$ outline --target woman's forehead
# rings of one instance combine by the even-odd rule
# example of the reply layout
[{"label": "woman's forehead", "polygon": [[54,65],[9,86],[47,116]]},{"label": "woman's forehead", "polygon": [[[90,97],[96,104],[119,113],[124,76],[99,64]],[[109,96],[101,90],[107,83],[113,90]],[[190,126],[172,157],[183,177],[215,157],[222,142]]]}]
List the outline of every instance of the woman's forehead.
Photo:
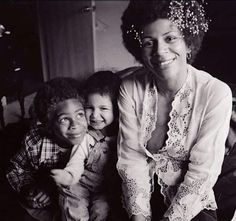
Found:
[{"label": "woman's forehead", "polygon": [[142,36],[143,35],[144,36],[155,34],[167,34],[171,32],[175,32],[180,33],[180,31],[176,25],[169,20],[167,19],[157,19],[157,20],[151,23],[144,27]]}]

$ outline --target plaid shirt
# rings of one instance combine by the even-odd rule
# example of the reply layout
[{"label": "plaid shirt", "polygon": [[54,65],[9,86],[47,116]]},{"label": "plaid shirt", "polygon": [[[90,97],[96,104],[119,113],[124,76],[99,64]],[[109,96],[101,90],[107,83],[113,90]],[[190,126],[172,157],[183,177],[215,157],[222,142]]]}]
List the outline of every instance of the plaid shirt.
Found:
[{"label": "plaid shirt", "polygon": [[70,148],[66,149],[59,146],[51,139],[45,133],[40,125],[38,125],[30,130],[26,135],[24,141],[23,139],[22,147],[18,153],[10,160],[10,164],[7,171],[6,175],[9,182],[13,189],[19,193],[23,187],[34,185],[41,183],[45,187],[50,184],[47,182],[50,180],[49,175],[51,169],[58,168],[64,168],[69,158],[71,150]]}]

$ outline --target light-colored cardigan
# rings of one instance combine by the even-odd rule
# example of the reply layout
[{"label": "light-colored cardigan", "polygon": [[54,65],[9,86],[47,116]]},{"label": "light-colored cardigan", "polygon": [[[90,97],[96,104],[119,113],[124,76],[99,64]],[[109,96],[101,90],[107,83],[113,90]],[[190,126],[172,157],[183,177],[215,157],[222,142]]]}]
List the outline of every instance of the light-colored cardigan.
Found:
[{"label": "light-colored cardigan", "polygon": [[198,70],[188,64],[188,76],[185,83],[175,96],[170,114],[170,120],[168,124],[168,137],[163,147],[159,150],[157,154],[152,154],[146,149],[147,141],[151,138],[151,134],[155,129],[158,104],[158,93],[151,74],[144,69],[140,69],[124,80],[121,86],[119,100],[118,100],[120,112],[120,124],[118,142],[118,160],[117,167],[123,181],[123,187],[124,203],[129,216],[143,214],[148,220],[151,219],[150,203],[150,199],[152,191],[153,173],[157,174],[162,193],[168,208],[164,216],[170,218],[168,220],[189,221],[203,209],[217,209],[213,191],[212,189],[220,173],[224,155],[225,147],[225,142],[227,137],[232,107],[232,94],[230,89],[226,84],[203,71]]}]

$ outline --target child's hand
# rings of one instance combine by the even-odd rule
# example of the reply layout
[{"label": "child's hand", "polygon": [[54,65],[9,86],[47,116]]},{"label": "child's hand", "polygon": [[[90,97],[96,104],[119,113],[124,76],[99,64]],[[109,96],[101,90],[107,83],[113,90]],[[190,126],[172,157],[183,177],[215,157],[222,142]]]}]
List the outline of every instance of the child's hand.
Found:
[{"label": "child's hand", "polygon": [[92,205],[91,208],[91,212],[90,219],[88,220],[94,221],[103,220],[107,220],[107,216],[109,212],[110,209],[107,203],[108,202],[105,202],[101,200],[98,204],[98,201],[97,203]]},{"label": "child's hand", "polygon": [[57,185],[67,186],[71,185],[72,181],[72,175],[68,172],[62,169],[52,169],[51,172],[51,176]]},{"label": "child's hand", "polygon": [[30,207],[35,208],[43,208],[51,204],[51,202],[50,198],[47,194],[47,193],[42,190],[40,190],[36,188],[34,188],[29,191],[25,198],[26,202]]}]

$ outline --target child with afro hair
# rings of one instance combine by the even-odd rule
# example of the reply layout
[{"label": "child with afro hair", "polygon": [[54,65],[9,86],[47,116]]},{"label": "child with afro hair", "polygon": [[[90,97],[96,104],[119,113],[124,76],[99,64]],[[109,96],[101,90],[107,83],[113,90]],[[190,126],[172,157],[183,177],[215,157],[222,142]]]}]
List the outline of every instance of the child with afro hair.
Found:
[{"label": "child with afro hair", "polygon": [[57,189],[55,183],[52,178],[51,170],[65,167],[71,153],[72,147],[79,145],[87,139],[87,122],[85,117],[84,104],[84,100],[77,81],[71,78],[58,77],[48,81],[38,91],[34,99],[34,106],[35,114],[39,123],[32,127],[25,137],[22,143],[22,147],[16,155],[10,160],[7,172],[7,179],[11,186],[17,193],[21,205],[27,212],[30,216],[37,220],[44,221],[55,220],[57,209]]}]

